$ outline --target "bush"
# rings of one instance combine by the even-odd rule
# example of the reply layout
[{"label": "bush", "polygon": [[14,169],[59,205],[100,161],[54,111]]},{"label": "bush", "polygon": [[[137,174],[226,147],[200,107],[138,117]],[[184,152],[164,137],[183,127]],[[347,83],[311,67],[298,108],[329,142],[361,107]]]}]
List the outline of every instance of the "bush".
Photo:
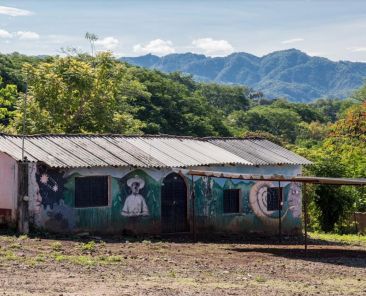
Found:
[{"label": "bush", "polygon": [[[319,223],[320,229],[327,232],[334,230],[337,223],[341,223],[352,207],[353,203],[353,199],[351,195],[349,195],[344,187],[329,185],[319,185],[315,187],[313,195],[313,201],[316,208],[319,212],[319,214],[317,218]],[[346,169],[337,156],[325,156],[320,159],[310,168],[310,172],[315,176],[334,177],[343,177],[346,173]]]}]

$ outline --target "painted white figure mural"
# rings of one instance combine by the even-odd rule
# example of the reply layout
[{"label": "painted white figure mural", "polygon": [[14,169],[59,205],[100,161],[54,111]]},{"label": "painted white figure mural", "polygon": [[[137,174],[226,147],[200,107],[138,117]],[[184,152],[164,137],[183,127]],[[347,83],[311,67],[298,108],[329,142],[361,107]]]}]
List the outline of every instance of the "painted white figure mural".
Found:
[{"label": "painted white figure mural", "polygon": [[127,185],[131,190],[131,194],[126,198],[121,214],[123,216],[129,217],[136,216],[145,216],[149,215],[149,211],[144,198],[139,192],[144,186],[145,185],[145,181],[141,178],[138,176],[133,177],[127,180]]},{"label": "painted white figure mural", "polygon": [[302,204],[301,189],[299,184],[295,183],[291,183],[290,189],[288,197],[289,208],[294,218],[301,218]]}]

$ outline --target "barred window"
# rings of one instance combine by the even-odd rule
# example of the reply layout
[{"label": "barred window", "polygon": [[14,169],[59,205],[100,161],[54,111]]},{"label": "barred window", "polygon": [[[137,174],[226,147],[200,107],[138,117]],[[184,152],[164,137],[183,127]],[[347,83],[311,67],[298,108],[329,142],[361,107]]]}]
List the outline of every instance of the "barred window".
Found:
[{"label": "barred window", "polygon": [[[270,211],[277,211],[280,209],[282,209],[282,199],[283,191],[281,187],[280,188],[276,187],[271,187],[267,189],[267,210]],[[280,198],[280,204],[279,201],[279,196]]]},{"label": "barred window", "polygon": [[238,189],[226,189],[228,190],[224,190],[223,203],[223,212],[226,213],[239,213],[240,209],[240,190]]},{"label": "barred window", "polygon": [[75,177],[75,207],[83,208],[86,207],[99,207],[108,206],[109,196],[109,185],[108,176],[92,176],[88,177]]}]

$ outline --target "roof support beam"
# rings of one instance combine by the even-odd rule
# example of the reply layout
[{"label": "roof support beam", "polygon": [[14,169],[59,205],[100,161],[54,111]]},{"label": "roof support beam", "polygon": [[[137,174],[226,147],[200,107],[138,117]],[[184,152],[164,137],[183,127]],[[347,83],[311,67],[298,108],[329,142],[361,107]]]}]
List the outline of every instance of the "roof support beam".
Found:
[{"label": "roof support beam", "polygon": [[306,183],[316,184],[339,185],[343,185],[366,186],[366,178],[331,178],[327,177],[305,176],[295,176],[273,175],[260,175],[244,174],[221,172],[216,171],[194,170],[189,170],[188,173],[190,175],[211,177],[233,179],[249,180],[260,181],[278,181]]}]

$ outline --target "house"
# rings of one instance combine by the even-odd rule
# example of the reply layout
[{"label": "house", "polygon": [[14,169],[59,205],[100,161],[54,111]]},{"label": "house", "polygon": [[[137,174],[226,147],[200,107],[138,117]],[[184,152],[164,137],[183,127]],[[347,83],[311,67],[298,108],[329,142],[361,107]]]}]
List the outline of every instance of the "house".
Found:
[{"label": "house", "polygon": [[27,161],[22,163],[22,136],[0,134],[0,215],[4,220],[15,223],[20,219],[25,219],[36,228],[57,232],[75,232],[86,231],[104,233],[115,233],[130,232],[138,234],[152,234],[186,232],[209,233],[244,233],[249,232],[275,234],[281,221],[282,233],[295,234],[301,233],[301,192],[299,184],[291,182],[277,182],[229,179],[218,177],[194,176],[189,173],[192,169],[207,172],[218,172],[263,175],[299,176],[303,165],[311,164],[308,160],[267,140],[258,138],[201,138],[170,136],[76,135],[33,135],[24,137],[24,155]]}]

